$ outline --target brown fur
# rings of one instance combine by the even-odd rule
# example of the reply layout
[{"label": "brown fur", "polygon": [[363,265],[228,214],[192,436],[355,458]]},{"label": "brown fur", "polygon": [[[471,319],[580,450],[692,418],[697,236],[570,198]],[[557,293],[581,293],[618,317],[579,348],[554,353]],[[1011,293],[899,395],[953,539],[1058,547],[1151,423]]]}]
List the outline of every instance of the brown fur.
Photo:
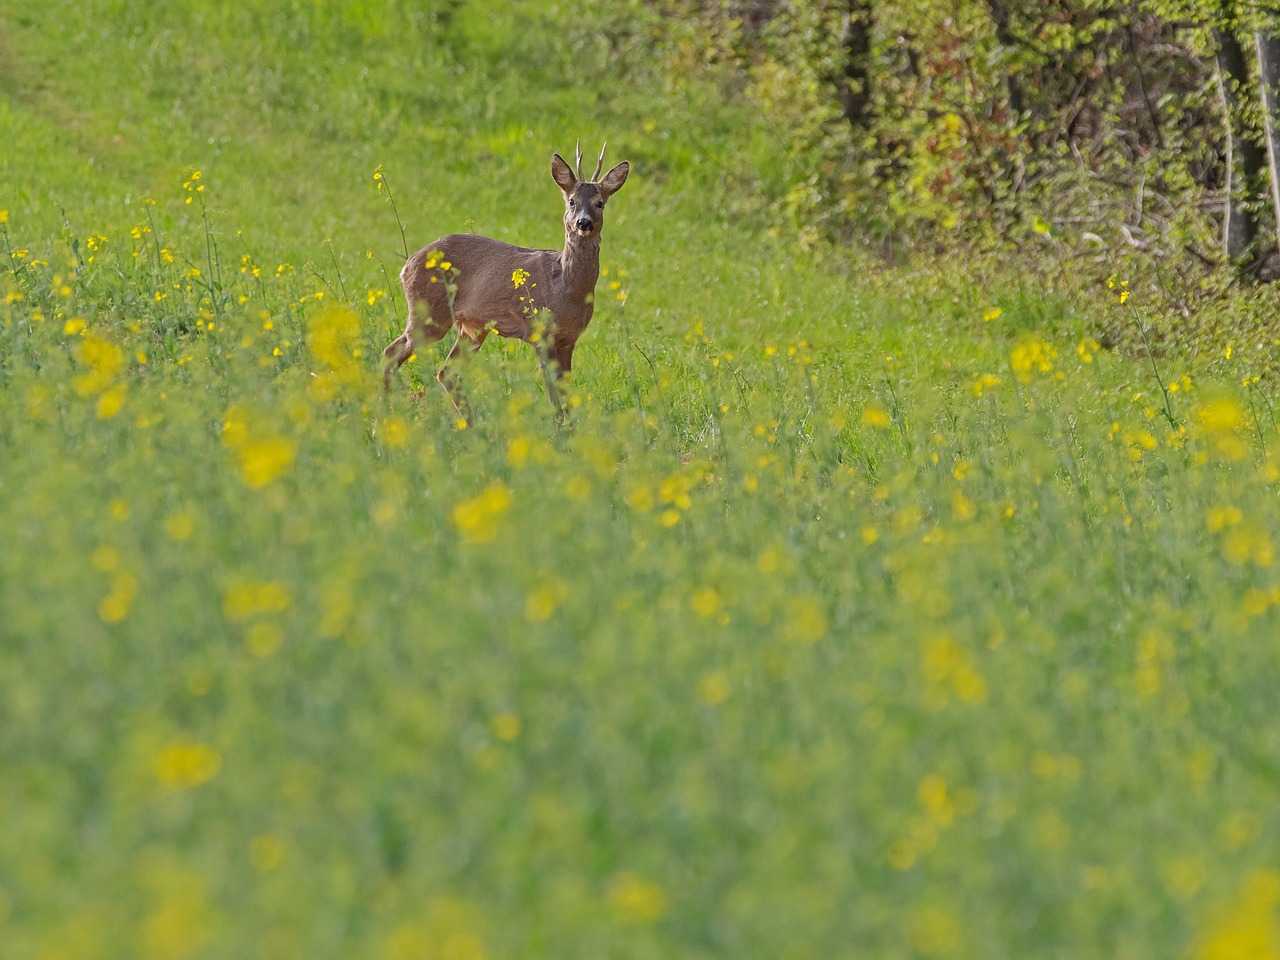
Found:
[{"label": "brown fur", "polygon": [[[438,340],[456,325],[460,334],[436,377],[461,413],[460,393],[446,371],[465,344],[477,351],[490,331],[529,342],[538,310],[550,311],[552,321],[544,343],[537,344],[541,363],[554,362],[555,380],[571,371],[574,346],[592,318],[594,291],[599,272],[599,252],[605,202],[626,182],[630,164],[620,163],[599,180],[584,180],[557,153],[552,160],[552,174],[565,199],[565,241],[562,250],[531,249],[476,235],[449,234],[425,246],[409,258],[400,274],[409,310],[405,331],[384,349],[386,385],[396,370],[420,345]],[[529,275],[519,288],[512,279],[517,270]],[[548,389],[553,403],[559,404],[552,378],[548,376]],[[451,310],[449,300],[449,283],[456,287]],[[587,231],[578,227],[590,220]],[[603,162],[603,149],[595,176]]]}]

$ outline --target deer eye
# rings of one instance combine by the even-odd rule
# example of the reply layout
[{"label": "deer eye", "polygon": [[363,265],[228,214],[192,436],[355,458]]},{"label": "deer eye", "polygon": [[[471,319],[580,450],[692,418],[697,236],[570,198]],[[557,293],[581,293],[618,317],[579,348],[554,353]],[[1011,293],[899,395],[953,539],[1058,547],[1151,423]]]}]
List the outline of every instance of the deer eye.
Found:
[{"label": "deer eye", "polygon": [[603,201],[597,200],[594,206],[598,209],[603,209],[604,205]]},{"label": "deer eye", "polygon": [[576,202],[575,199],[571,198],[568,201],[568,205],[572,208],[576,206]]}]

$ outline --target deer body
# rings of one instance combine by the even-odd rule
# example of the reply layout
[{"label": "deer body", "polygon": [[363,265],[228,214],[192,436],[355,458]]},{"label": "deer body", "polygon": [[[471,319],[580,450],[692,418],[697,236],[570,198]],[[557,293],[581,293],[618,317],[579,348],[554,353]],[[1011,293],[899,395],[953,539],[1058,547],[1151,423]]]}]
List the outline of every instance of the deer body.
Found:
[{"label": "deer body", "polygon": [[[460,392],[448,373],[449,363],[466,347],[477,351],[490,331],[532,342],[538,312],[547,311],[552,322],[535,344],[544,370],[553,362],[546,381],[552,401],[559,406],[554,382],[571,370],[574,346],[592,318],[594,290],[599,274],[599,253],[604,204],[621,187],[629,172],[629,164],[621,162],[598,181],[581,179],[557,153],[552,159],[552,175],[565,197],[565,240],[562,250],[531,249],[476,235],[448,234],[410,256],[400,274],[409,310],[405,331],[385,349],[387,386],[394,372],[421,344],[437,341],[456,325],[459,336],[436,377],[461,413]],[[603,149],[594,176],[598,176],[604,154]]]}]

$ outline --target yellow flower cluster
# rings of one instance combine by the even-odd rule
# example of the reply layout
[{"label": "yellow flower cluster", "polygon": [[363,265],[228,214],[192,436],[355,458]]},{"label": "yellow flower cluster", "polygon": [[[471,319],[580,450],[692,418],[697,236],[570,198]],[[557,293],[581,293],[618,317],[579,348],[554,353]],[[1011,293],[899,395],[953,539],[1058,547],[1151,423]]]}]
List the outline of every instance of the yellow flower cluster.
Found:
[{"label": "yellow flower cluster", "polygon": [[914,868],[919,860],[934,850],[944,832],[953,826],[958,817],[970,815],[975,811],[976,797],[974,791],[968,788],[953,789],[941,774],[932,773],[919,780],[916,791],[917,808],[908,821],[904,833],[892,846],[888,853],[889,864],[896,870],[905,871]]},{"label": "yellow flower cluster", "polygon": [[561,579],[553,577],[544,581],[527,594],[525,606],[525,618],[531,622],[538,623],[548,621],[568,597],[569,591],[568,585]]},{"label": "yellow flower cluster", "polygon": [[204,193],[206,185],[202,182],[203,178],[202,170],[194,169],[183,182],[182,187],[186,195],[184,201],[185,204],[190,205],[195,197]]},{"label": "yellow flower cluster", "polygon": [[126,386],[118,380],[125,367],[124,352],[118,345],[104,337],[88,332],[81,340],[77,348],[77,358],[86,371],[74,379],[73,386],[79,397],[96,397],[95,412],[98,419],[109,419],[117,415],[123,406],[126,395]]},{"label": "yellow flower cluster", "polygon": [[1047,374],[1053,371],[1057,353],[1056,347],[1037,335],[1025,338],[1015,345],[1010,354],[1010,366],[1014,374],[1020,382],[1029,384],[1036,374]]},{"label": "yellow flower cluster", "polygon": [[1220,911],[1201,936],[1194,954],[1195,960],[1280,960],[1280,872],[1267,869],[1254,871],[1247,876],[1232,898]]},{"label": "yellow flower cluster", "polygon": [[623,922],[635,924],[651,924],[662,918],[668,907],[666,894],[662,887],[634,873],[625,872],[616,876],[609,885],[608,899],[615,916]]},{"label": "yellow flower cluster", "polygon": [[309,321],[306,342],[311,357],[320,369],[314,375],[309,388],[312,398],[319,402],[325,402],[358,386],[367,377],[360,341],[360,319],[354,311],[341,307],[329,307],[314,315]]},{"label": "yellow flower cluster", "polygon": [[966,704],[983,704],[987,698],[987,683],[977,668],[972,656],[946,632],[940,632],[926,642],[923,650],[922,665],[930,696],[938,704],[943,706],[951,696]]},{"label": "yellow flower cluster", "polygon": [[862,425],[881,430],[889,428],[892,422],[889,412],[877,404],[870,404],[864,407],[861,419]]},{"label": "yellow flower cluster", "polygon": [[222,759],[218,751],[206,744],[187,739],[169,744],[161,750],[155,758],[154,769],[157,778],[164,786],[176,789],[189,789],[205,784],[216,777],[222,766]]},{"label": "yellow flower cluster", "polygon": [[237,580],[227,587],[223,595],[223,612],[229,621],[239,623],[259,615],[279,613],[288,609],[291,602],[290,592],[284,584],[278,581]]},{"label": "yellow flower cluster", "polygon": [[282,476],[292,467],[296,454],[296,444],[273,429],[261,423],[251,424],[248,410],[238,405],[232,405],[223,416],[222,444],[235,455],[243,482],[251,489],[261,489]]},{"label": "yellow flower cluster", "polygon": [[1248,455],[1248,446],[1241,434],[1247,425],[1244,409],[1234,397],[1227,395],[1221,395],[1206,399],[1193,410],[1193,420],[1209,451],[1222,460],[1234,462],[1242,460]]},{"label": "yellow flower cluster", "polygon": [[465,542],[473,544],[482,544],[491,542],[497,537],[499,521],[512,505],[512,495],[510,489],[502,482],[494,482],[479,494],[456,505],[452,515],[453,522]]}]

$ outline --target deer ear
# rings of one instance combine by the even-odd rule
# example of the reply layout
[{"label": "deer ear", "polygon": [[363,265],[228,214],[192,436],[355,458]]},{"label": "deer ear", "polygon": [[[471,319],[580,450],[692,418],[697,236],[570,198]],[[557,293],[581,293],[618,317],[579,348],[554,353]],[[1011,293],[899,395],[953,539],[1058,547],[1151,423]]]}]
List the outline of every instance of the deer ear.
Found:
[{"label": "deer ear", "polygon": [[569,193],[577,183],[577,179],[571,167],[557,152],[551,160],[551,174],[553,179],[564,193]]},{"label": "deer ear", "polygon": [[599,182],[599,188],[606,197],[610,196],[622,187],[628,177],[630,167],[629,162],[623,161],[611,168]]}]

